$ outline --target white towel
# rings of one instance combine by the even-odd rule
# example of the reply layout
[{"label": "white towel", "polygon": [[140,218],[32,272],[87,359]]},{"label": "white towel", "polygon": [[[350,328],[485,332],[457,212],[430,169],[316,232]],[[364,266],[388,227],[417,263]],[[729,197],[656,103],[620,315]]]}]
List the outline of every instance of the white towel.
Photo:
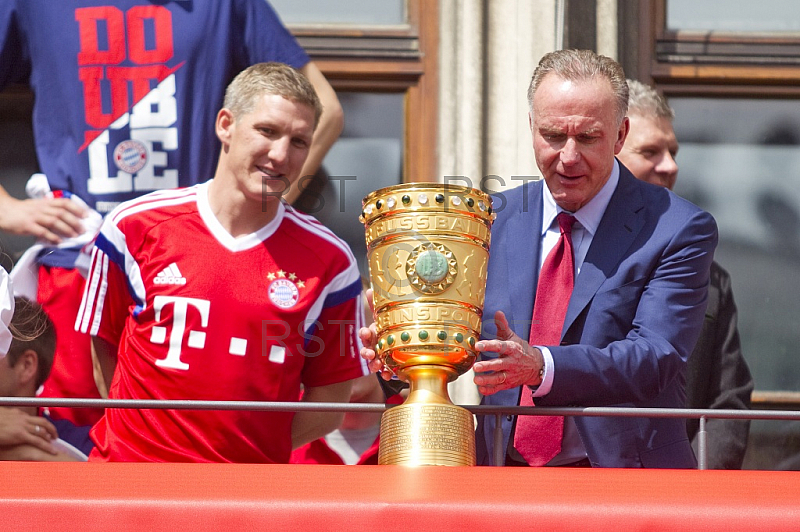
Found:
[{"label": "white towel", "polygon": [[[83,231],[80,235],[63,241],[57,245],[42,241],[38,241],[25,252],[16,263],[10,274],[14,289],[14,294],[36,302],[38,289],[38,265],[36,260],[42,250],[58,248],[66,249],[71,248],[80,248],[80,254],[74,266],[85,276],[90,262],[91,244],[98,233],[103,220],[101,214],[90,208],[82,199],[75,195],[70,195],[69,199],[86,208],[89,214],[81,220]],[[32,175],[26,185],[26,194],[33,199],[40,198],[54,197],[45,174],[38,173]]]},{"label": "white towel", "polygon": [[8,274],[4,268],[0,267],[0,358],[4,357],[8,351],[12,340],[12,336],[9,327],[14,311],[14,301],[12,283]]}]

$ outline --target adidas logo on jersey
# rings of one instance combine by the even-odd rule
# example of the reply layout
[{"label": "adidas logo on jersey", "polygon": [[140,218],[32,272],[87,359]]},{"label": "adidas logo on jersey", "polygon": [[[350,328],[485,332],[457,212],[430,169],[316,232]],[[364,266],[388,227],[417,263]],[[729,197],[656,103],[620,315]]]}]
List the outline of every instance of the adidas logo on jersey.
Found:
[{"label": "adidas logo on jersey", "polygon": [[188,282],[185,277],[183,277],[176,263],[172,263],[166,268],[157,274],[154,280],[154,284],[159,285],[184,285]]}]

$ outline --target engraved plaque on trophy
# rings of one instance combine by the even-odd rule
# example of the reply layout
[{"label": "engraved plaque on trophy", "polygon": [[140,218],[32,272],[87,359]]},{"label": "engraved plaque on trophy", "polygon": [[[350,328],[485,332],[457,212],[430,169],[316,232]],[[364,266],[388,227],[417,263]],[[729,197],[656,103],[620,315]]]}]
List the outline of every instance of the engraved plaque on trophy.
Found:
[{"label": "engraved plaque on trophy", "polygon": [[381,423],[380,464],[421,465],[475,465],[474,418],[466,409],[451,404],[446,385],[469,369],[478,356],[474,348],[480,334],[493,213],[490,196],[478,190],[455,185],[410,183],[377,190],[364,198],[361,221],[365,224],[367,252],[378,334],[377,353],[386,365],[411,386],[405,403],[384,412]]}]

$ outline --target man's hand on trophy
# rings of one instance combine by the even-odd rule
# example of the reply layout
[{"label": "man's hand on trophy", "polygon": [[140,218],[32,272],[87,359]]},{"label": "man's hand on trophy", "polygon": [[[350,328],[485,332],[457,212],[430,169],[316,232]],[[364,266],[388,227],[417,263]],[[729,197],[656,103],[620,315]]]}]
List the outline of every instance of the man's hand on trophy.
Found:
[{"label": "man's hand on trophy", "polygon": [[540,350],[531,346],[512,331],[503,312],[497,311],[494,318],[497,329],[497,339],[491,340],[480,340],[474,347],[480,352],[491,352],[499,354],[497,358],[482,360],[474,364],[472,369],[475,373],[474,381],[482,395],[491,395],[501,390],[513,388],[523,385],[538,386],[541,382],[541,377],[544,364],[544,359]]},{"label": "man's hand on trophy", "polygon": [[366,289],[365,296],[370,308],[372,315],[372,321],[368,327],[363,327],[359,329],[359,336],[362,342],[363,346],[360,350],[360,356],[367,361],[370,371],[380,373],[383,379],[390,380],[394,373],[386,366],[381,358],[377,354],[376,347],[378,336],[375,322],[373,293],[372,289]]}]

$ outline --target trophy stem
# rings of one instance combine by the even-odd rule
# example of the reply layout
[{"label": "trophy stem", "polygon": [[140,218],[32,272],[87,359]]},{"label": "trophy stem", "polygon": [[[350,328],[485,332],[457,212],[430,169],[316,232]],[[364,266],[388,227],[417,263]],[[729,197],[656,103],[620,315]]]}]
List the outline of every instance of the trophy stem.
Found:
[{"label": "trophy stem", "polygon": [[400,377],[409,382],[410,389],[408,397],[404,404],[415,403],[433,403],[452,404],[446,384],[458,376],[455,371],[445,366],[419,365],[399,371]]},{"label": "trophy stem", "polygon": [[402,405],[387,410],[382,416],[379,464],[384,465],[390,464],[411,466],[432,465],[475,465],[475,448],[473,415],[467,410],[452,404],[447,389],[447,382],[458,375],[454,369],[443,366],[421,365],[407,368],[398,373],[410,383],[410,395]]}]

